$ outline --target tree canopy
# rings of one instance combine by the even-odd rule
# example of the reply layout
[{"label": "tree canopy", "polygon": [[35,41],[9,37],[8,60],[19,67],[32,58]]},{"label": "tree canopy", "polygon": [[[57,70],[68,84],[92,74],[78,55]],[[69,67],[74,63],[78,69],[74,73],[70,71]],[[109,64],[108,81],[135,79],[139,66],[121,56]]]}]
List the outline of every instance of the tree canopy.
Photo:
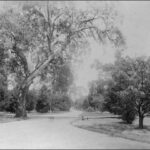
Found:
[{"label": "tree canopy", "polygon": [[[18,97],[20,104],[16,116],[26,116],[25,110],[26,104],[26,96],[29,90],[30,85],[33,83],[33,79],[40,75],[45,75],[52,70],[53,66],[60,65],[70,59],[73,54],[70,50],[77,50],[79,46],[80,46],[87,42],[88,37],[92,37],[96,40],[103,44],[109,41],[118,47],[119,46],[125,44],[123,35],[114,22],[116,13],[113,9],[106,8],[101,10],[94,9],[89,11],[74,9],[76,8],[71,9],[68,7],[61,8],[51,5],[47,2],[46,8],[41,7],[38,5],[31,5],[27,4],[23,5],[17,10],[11,9],[7,11],[0,15],[0,42],[3,48],[9,55],[8,60],[9,72],[15,74],[17,82],[18,93]],[[97,20],[101,20],[104,24],[104,28],[100,28],[96,22]],[[29,55],[30,57],[31,61],[29,61]]]}]

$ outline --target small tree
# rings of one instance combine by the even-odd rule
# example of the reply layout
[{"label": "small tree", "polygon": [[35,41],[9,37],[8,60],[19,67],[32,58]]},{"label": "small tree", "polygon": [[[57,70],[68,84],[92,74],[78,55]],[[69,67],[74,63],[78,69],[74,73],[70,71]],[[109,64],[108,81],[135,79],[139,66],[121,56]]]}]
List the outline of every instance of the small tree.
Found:
[{"label": "small tree", "polygon": [[130,88],[134,93],[136,97],[135,106],[135,108],[138,114],[139,118],[139,128],[143,129],[143,120],[146,115],[150,113],[150,80],[150,59],[145,58],[143,57],[139,57],[134,60],[132,64],[133,70],[133,75],[130,82],[131,82],[131,84]]}]

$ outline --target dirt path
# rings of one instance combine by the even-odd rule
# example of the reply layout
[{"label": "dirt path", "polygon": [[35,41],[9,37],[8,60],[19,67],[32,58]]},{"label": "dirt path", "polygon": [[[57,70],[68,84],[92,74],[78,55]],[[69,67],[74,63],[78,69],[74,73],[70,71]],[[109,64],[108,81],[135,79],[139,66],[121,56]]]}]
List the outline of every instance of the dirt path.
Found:
[{"label": "dirt path", "polygon": [[74,117],[78,117],[81,112],[72,110],[71,112],[53,115],[47,114],[42,117],[35,119],[30,119],[22,121],[13,122],[5,123],[0,124],[0,148],[13,148],[18,149],[31,148],[42,149],[46,148],[51,149],[51,148],[55,149],[63,148],[67,149],[76,148],[89,148],[87,149],[94,148],[112,148],[124,148],[135,149],[140,148],[138,149],[150,148],[150,145],[133,141],[127,140],[121,138],[117,138],[111,137],[107,135],[93,132],[77,128],[71,125],[71,122],[76,118]]}]

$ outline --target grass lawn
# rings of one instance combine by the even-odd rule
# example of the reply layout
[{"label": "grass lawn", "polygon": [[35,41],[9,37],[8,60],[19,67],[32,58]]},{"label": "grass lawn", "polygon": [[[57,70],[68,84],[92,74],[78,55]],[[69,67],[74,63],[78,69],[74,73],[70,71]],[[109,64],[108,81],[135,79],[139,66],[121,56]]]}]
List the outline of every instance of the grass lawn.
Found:
[{"label": "grass lawn", "polygon": [[82,117],[74,122],[72,124],[80,128],[86,129],[91,131],[98,132],[106,134],[110,134],[108,135],[113,136],[121,137],[127,139],[143,142],[148,143],[150,143],[150,118],[145,118],[144,121],[145,128],[141,130],[139,129],[138,128],[138,118],[134,121],[132,125],[126,124],[118,117],[120,116],[114,115],[106,112],[100,113],[102,112],[85,112],[81,115],[84,116],[84,120],[81,119]]},{"label": "grass lawn", "polygon": [[14,116],[16,116],[12,113],[4,112],[0,112],[0,123],[5,123],[14,121],[18,121],[22,119],[19,118],[15,118]]},{"label": "grass lawn", "polygon": [[[26,120],[27,119],[34,119],[41,118],[39,119],[44,118],[42,119],[47,118],[51,115],[58,114],[62,114],[66,112],[64,111],[59,111],[51,112],[43,113],[39,113],[35,111],[30,111],[32,112],[28,112]],[[0,123],[6,123],[16,121],[20,121],[25,119],[19,118],[15,118],[15,114],[14,113],[4,112],[0,112]]]}]

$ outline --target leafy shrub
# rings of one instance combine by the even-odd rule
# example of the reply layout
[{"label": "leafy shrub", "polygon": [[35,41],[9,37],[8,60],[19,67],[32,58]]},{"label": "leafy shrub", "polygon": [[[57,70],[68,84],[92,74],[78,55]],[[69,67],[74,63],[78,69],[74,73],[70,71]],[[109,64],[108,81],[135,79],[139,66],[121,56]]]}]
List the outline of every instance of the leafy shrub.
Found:
[{"label": "leafy shrub", "polygon": [[4,106],[4,110],[8,112],[15,113],[19,105],[17,98],[17,96],[16,92],[17,92],[15,88],[14,90],[9,92],[8,100],[7,98],[5,101]]},{"label": "leafy shrub", "polygon": [[82,107],[85,111],[90,105],[88,99],[85,99],[83,102]]},{"label": "leafy shrub", "polygon": [[9,99],[5,104],[5,111],[13,113],[15,113],[19,105],[20,104],[16,101],[18,100],[11,98],[13,99]]},{"label": "leafy shrub", "polygon": [[69,111],[70,107],[71,107],[72,103],[70,99],[67,95],[63,93],[59,93],[51,94],[50,91],[49,92],[46,86],[43,86],[41,89],[39,96],[37,100],[36,107],[36,111],[38,112],[45,113],[49,111],[50,110],[55,111],[53,110],[65,111]]},{"label": "leafy shrub", "polygon": [[26,109],[27,111],[31,111],[34,110],[35,106],[36,98],[37,100],[35,93],[33,91],[29,91],[29,92],[26,99]]},{"label": "leafy shrub", "polygon": [[47,113],[50,109],[50,106],[48,100],[48,94],[47,87],[45,86],[43,86],[40,91],[40,93],[37,100],[36,107],[37,108],[35,108],[37,112],[43,113]]},{"label": "leafy shrub", "polygon": [[122,101],[120,96],[117,94],[118,93],[112,90],[110,90],[110,92],[109,90],[105,96],[105,101],[103,106],[104,110],[109,111],[109,112],[114,114],[117,115],[121,115],[123,110],[121,109],[123,109],[121,101]]},{"label": "leafy shrub", "polygon": [[4,87],[0,87],[0,111],[4,111],[5,109],[5,105],[7,98],[8,100],[8,95],[6,89]]},{"label": "leafy shrub", "polygon": [[136,97],[135,97],[134,93],[128,90],[124,90],[119,92],[119,94],[117,91],[111,90],[109,91],[108,91],[105,101],[105,110],[106,110],[117,115],[120,115],[123,121],[124,121],[129,124],[133,124],[132,123],[135,119],[136,115],[136,111],[134,105],[135,107],[135,101]]},{"label": "leafy shrub", "polygon": [[73,105],[74,107],[75,108],[79,110],[82,110],[83,106],[83,103],[84,99],[78,99],[80,100],[76,100]]},{"label": "leafy shrub", "polygon": [[26,104],[26,110],[28,111],[32,111],[34,108],[34,103],[35,103],[33,99],[27,99]]},{"label": "leafy shrub", "polygon": [[93,110],[94,111],[103,111],[103,107],[104,99],[102,95],[100,94],[92,94],[90,93],[84,100],[82,104],[82,106],[83,110],[87,111],[87,110],[90,106]]},{"label": "leafy shrub", "polygon": [[51,95],[52,106],[53,110],[57,110],[55,109],[62,111],[69,111],[71,106],[71,101],[69,97],[67,95],[63,94],[57,94],[52,96]]},{"label": "leafy shrub", "polygon": [[95,111],[94,110],[94,108],[90,106],[86,109],[86,111],[91,112]]},{"label": "leafy shrub", "polygon": [[123,111],[121,115],[122,116],[122,120],[129,124],[133,124],[132,123],[135,119],[137,114],[136,111],[135,106],[135,102],[136,96],[135,98],[135,93],[134,93],[131,91],[125,90],[127,91],[122,92],[121,96],[122,100],[123,107],[122,108]]},{"label": "leafy shrub", "polygon": [[[14,89],[13,91],[9,91],[9,95],[7,99],[6,98],[4,102],[3,100],[3,104],[2,103],[1,107],[3,106],[3,111],[12,112],[10,113],[15,113],[19,105],[18,98],[17,100],[16,90]],[[30,111],[34,109],[35,99],[34,92],[33,94],[30,90],[26,98],[26,110]]]},{"label": "leafy shrub", "polygon": [[37,99],[36,110],[38,112],[43,113],[47,113],[49,110],[50,109],[49,104],[45,99],[39,99],[38,101]]},{"label": "leafy shrub", "polygon": [[135,112],[131,111],[127,110],[129,111],[124,111],[122,115],[122,120],[129,124],[133,124],[132,123],[135,119],[136,115]]},{"label": "leafy shrub", "polygon": [[58,108],[53,108],[52,111],[57,112],[61,110]]}]

